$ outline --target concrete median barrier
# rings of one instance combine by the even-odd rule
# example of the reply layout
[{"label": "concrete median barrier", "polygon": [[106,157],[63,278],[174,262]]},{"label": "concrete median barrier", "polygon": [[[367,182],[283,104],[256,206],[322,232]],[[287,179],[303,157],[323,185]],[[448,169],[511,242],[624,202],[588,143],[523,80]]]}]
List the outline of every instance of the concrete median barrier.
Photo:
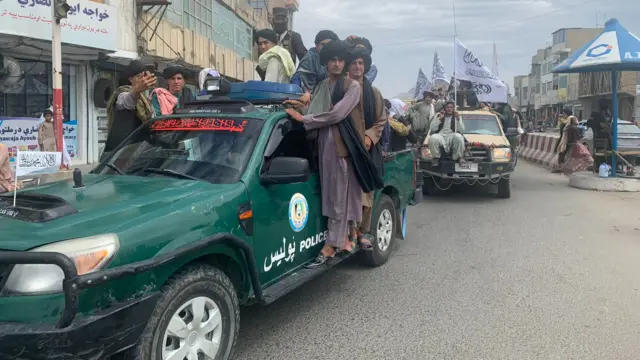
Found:
[{"label": "concrete median barrier", "polygon": [[519,149],[518,156],[530,162],[544,166],[550,169],[553,165],[557,163],[558,155],[556,152],[556,148],[559,137],[558,133],[527,133],[523,138]]}]

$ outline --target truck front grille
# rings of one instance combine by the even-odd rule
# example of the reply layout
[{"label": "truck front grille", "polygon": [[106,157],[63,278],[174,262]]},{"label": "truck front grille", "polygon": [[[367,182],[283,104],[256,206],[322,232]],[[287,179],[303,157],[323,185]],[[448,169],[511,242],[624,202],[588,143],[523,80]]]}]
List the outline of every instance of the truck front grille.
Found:
[{"label": "truck front grille", "polygon": [[467,160],[469,160],[475,162],[485,162],[490,160],[490,157],[489,152],[487,149],[479,147],[473,147],[468,150],[468,155]]}]

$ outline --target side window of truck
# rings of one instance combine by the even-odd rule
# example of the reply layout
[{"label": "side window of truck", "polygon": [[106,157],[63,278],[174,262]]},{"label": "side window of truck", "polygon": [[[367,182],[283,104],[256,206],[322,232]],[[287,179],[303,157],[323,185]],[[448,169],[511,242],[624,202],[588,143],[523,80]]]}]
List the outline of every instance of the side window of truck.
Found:
[{"label": "side window of truck", "polygon": [[279,121],[274,128],[265,150],[263,166],[261,172],[264,172],[268,167],[268,162],[272,159],[278,157],[300,157],[308,160],[312,171],[317,172],[317,168],[316,154],[314,150],[314,141],[307,140],[305,129],[299,124],[295,123],[286,118]]}]

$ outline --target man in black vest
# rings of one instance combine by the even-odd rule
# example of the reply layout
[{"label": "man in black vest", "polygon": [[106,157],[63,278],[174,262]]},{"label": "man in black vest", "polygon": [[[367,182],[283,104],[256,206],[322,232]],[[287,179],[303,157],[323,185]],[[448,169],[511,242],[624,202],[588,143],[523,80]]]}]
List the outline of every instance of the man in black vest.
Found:
[{"label": "man in black vest", "polygon": [[303,42],[300,34],[294,31],[288,29],[289,25],[289,10],[281,7],[273,7],[273,13],[272,26],[278,36],[278,41],[277,45],[279,45],[286,49],[290,52],[294,66],[298,60],[302,60],[307,53],[307,49]]},{"label": "man in black vest", "polygon": [[145,70],[145,66],[140,60],[133,60],[126,68],[123,75],[128,79],[131,85],[127,85],[121,86],[115,90],[110,99],[107,106],[108,118],[108,133],[103,154],[106,154],[112,151],[133,132],[140,126],[145,123],[153,117],[153,109],[149,101],[143,92],[156,86],[156,80],[155,75]]},{"label": "man in black vest", "polygon": [[451,152],[452,159],[462,164],[464,163],[465,140],[463,135],[464,127],[461,116],[455,110],[455,103],[449,100],[445,105],[444,110],[438,114],[437,119],[431,122],[430,129],[429,149],[433,159],[433,166],[438,166],[442,153],[442,149],[446,152]]}]

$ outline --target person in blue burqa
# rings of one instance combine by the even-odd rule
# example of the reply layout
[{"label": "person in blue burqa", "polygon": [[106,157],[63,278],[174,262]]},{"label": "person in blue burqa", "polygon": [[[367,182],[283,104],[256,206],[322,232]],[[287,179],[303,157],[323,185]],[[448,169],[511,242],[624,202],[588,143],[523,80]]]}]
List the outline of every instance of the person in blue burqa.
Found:
[{"label": "person in blue burqa", "polygon": [[315,46],[309,49],[306,55],[301,60],[296,71],[291,79],[291,83],[299,86],[306,92],[313,93],[315,86],[328,77],[327,68],[320,63],[320,50],[328,43],[335,40],[339,40],[338,36],[331,30],[320,30],[315,37]]}]

